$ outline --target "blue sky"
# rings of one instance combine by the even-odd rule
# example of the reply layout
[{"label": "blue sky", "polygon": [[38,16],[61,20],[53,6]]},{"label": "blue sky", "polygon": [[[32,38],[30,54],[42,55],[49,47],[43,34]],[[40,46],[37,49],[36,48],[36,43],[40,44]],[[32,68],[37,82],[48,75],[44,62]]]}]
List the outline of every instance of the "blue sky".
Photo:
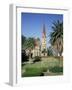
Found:
[{"label": "blue sky", "polygon": [[27,37],[28,38],[29,37],[40,38],[41,39],[42,38],[43,24],[45,24],[46,31],[47,41],[47,46],[49,46],[49,41],[50,37],[49,36],[50,32],[52,32],[52,28],[51,28],[53,24],[53,22],[57,22],[55,21],[60,20],[62,23],[63,19],[63,15],[61,14],[46,14],[32,13],[21,13],[21,34]]}]

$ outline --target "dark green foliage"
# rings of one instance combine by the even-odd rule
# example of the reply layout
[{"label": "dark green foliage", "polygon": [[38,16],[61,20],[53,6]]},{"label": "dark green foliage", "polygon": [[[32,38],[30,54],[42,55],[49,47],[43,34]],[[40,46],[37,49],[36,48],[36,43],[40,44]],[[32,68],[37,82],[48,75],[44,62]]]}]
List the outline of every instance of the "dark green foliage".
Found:
[{"label": "dark green foliage", "polygon": [[30,49],[34,48],[34,38],[28,38],[25,43],[26,48],[30,48]]},{"label": "dark green foliage", "polygon": [[56,46],[56,50],[57,49],[60,56],[62,55],[63,49],[63,22],[60,22],[58,19],[58,21],[53,23],[52,30],[53,30],[50,34],[50,41],[51,45]]},{"label": "dark green foliage", "polygon": [[22,48],[26,40],[26,37],[22,35],[21,38]]},{"label": "dark green foliage", "polygon": [[47,67],[43,67],[43,72],[46,72],[48,68]]},{"label": "dark green foliage", "polygon": [[39,56],[35,56],[34,59],[33,63],[34,61],[34,63],[37,62],[41,61],[41,57]]},{"label": "dark green foliage", "polygon": [[54,67],[50,67],[49,70],[51,72],[56,73],[63,72],[63,67],[59,67],[58,66]]},{"label": "dark green foliage", "polygon": [[58,21],[53,23],[52,30],[53,30],[50,35],[51,39],[50,37],[51,44],[54,44],[56,40],[56,39],[61,38],[63,39],[63,22],[60,22],[58,19]]},{"label": "dark green foliage", "polygon": [[22,37],[22,48],[25,49],[33,49],[34,47],[34,38],[25,38],[23,35]]},{"label": "dark green foliage", "polygon": [[22,63],[30,60],[29,59],[29,58],[26,54],[25,50],[22,50],[22,55],[21,53],[22,57],[21,55],[22,61]]}]

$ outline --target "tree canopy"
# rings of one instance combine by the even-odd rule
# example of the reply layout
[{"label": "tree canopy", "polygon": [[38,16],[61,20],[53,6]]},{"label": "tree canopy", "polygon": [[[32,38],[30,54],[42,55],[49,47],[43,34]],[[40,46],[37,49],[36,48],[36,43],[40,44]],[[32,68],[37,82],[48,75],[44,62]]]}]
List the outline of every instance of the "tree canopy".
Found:
[{"label": "tree canopy", "polygon": [[27,38],[24,36],[22,36],[22,48],[27,49],[33,49],[34,47],[34,38],[30,38],[32,37]]}]

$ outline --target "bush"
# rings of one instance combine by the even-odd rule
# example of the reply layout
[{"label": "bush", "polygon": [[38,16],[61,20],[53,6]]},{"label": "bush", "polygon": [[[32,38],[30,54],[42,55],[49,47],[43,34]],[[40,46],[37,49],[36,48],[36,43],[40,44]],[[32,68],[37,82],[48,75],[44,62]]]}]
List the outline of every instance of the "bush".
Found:
[{"label": "bush", "polygon": [[29,56],[27,56],[25,50],[22,50],[22,58],[21,56],[22,60],[22,63],[25,62],[29,61]]},{"label": "bush", "polygon": [[48,67],[47,69],[47,67],[43,67],[43,72],[47,72]]},{"label": "bush", "polygon": [[63,67],[61,67],[55,66],[57,67],[53,67],[49,68],[49,72],[50,71],[54,73],[64,72],[63,71]]},{"label": "bush", "polygon": [[41,57],[37,56],[36,55],[33,62],[37,62],[41,61]]}]

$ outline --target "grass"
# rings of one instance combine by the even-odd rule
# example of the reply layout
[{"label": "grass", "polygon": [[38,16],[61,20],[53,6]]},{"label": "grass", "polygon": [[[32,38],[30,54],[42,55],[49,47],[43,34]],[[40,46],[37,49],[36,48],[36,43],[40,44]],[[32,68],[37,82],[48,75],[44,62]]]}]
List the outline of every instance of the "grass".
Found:
[{"label": "grass", "polygon": [[62,72],[63,73],[63,60],[60,61],[60,64],[62,65],[60,65],[62,68],[59,68],[59,58],[49,57],[47,58],[42,58],[42,61],[39,61],[32,64],[31,62],[31,64],[27,63],[26,65],[22,65],[22,77],[26,77],[37,76],[43,76],[44,71],[45,73],[49,68],[50,70],[48,71],[54,72],[52,73],[57,73],[58,75],[58,72]]},{"label": "grass", "polygon": [[26,68],[26,72],[23,74],[21,75],[25,77],[32,76],[43,76],[43,73],[41,72],[45,71],[45,68]]}]

